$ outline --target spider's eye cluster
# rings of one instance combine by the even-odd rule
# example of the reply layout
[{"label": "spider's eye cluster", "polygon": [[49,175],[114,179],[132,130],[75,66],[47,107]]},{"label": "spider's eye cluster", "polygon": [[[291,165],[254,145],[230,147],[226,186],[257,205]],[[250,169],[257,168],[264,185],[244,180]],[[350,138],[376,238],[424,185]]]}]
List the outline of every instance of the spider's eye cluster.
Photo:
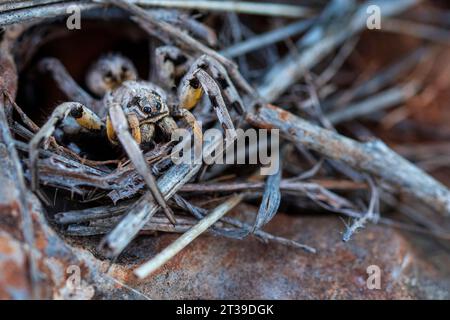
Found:
[{"label": "spider's eye cluster", "polygon": [[148,106],[146,106],[143,108],[143,112],[147,113],[151,113],[151,108]]},{"label": "spider's eye cluster", "polygon": [[109,71],[105,73],[104,78],[106,80],[111,80],[113,76],[112,72],[110,71]]},{"label": "spider's eye cluster", "polygon": [[147,104],[146,104],[143,106],[141,108],[143,112],[148,114],[158,112],[162,109],[162,105],[160,101],[156,101],[154,102],[153,103],[153,107]]},{"label": "spider's eye cluster", "polygon": [[148,115],[157,115],[162,114],[160,113],[164,111],[164,102],[162,101],[160,96],[156,94],[149,96],[136,96],[129,102],[128,106],[129,108],[133,108],[137,107],[142,112]]}]

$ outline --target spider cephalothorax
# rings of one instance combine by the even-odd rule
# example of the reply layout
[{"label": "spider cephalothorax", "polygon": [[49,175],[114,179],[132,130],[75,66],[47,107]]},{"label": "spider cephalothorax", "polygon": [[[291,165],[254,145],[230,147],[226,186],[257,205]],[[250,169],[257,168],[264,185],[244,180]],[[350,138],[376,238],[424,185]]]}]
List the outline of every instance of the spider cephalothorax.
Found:
[{"label": "spider cephalothorax", "polygon": [[[118,89],[109,92],[104,99],[109,100],[106,104],[119,104],[122,108],[125,115],[133,137],[138,144],[147,144],[152,140],[155,130],[155,125],[159,127],[166,136],[170,136],[171,132],[177,129],[177,124],[170,115],[166,100],[166,96],[163,90],[159,87],[149,82],[143,81],[125,81]],[[110,116],[106,117],[106,126],[108,139],[114,144],[118,144],[118,140]]]},{"label": "spider cephalothorax", "polygon": [[166,96],[162,90],[154,85],[147,82],[139,81],[127,81],[122,84],[122,87],[117,90],[113,93],[114,97],[120,99],[120,103],[124,108],[125,113],[135,112],[138,116],[141,122],[156,122],[169,114],[169,109],[167,105]]}]

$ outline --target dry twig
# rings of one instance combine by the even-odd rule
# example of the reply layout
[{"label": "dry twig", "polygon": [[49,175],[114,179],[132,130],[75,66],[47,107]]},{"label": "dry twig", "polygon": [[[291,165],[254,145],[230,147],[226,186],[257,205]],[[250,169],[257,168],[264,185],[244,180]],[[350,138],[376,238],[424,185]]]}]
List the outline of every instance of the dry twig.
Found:
[{"label": "dry twig", "polygon": [[312,124],[280,108],[268,104],[260,107],[255,115],[248,115],[247,120],[254,125],[264,128],[278,128],[289,140],[297,142],[332,159],[341,161],[358,170],[364,171],[382,179],[401,191],[409,194],[434,209],[442,215],[450,216],[450,191],[442,184],[391,150],[382,142],[378,140],[362,143],[356,141]]},{"label": "dry twig", "polygon": [[200,235],[216,222],[224,215],[240,202],[243,198],[243,194],[239,195],[235,195],[228,200],[210,212],[211,213],[204,218],[197,224],[149,261],[145,263],[135,270],[134,273],[138,278],[143,279],[158,269]]}]

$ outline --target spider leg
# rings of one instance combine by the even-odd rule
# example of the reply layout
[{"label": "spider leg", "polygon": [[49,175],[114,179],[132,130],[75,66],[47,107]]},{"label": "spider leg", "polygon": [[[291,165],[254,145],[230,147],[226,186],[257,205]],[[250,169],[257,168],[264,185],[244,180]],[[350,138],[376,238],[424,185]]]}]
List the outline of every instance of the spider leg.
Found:
[{"label": "spider leg", "polygon": [[128,123],[124,112],[119,104],[112,102],[109,108],[109,115],[114,129],[118,139],[138,172],[141,175],[148,186],[156,202],[161,206],[169,220],[175,225],[176,222],[172,211],[165,201],[163,196],[156,183],[156,181],[146,162],[137,142],[133,138],[128,129]]},{"label": "spider leg", "polygon": [[140,145],[142,141],[141,130],[139,124],[139,120],[136,114],[134,113],[130,113],[132,114],[127,114],[127,121],[131,130],[131,134],[133,138],[137,143],[139,145]]},{"label": "spider leg", "polygon": [[180,118],[190,127],[193,133],[194,137],[197,141],[202,141],[203,139],[203,134],[201,126],[195,117],[191,112],[186,109],[177,107],[176,106],[172,106],[171,113],[173,117]]},{"label": "spider leg", "polygon": [[193,107],[201,99],[201,92],[199,93],[195,82],[193,83],[189,81],[194,73],[199,69],[202,69],[208,72],[211,76],[220,86],[228,103],[240,114],[246,113],[245,112],[244,104],[236,88],[230,78],[224,66],[215,59],[207,55],[203,55],[195,61],[182,81],[179,93],[181,105],[185,105],[189,109]]},{"label": "spider leg", "polygon": [[167,138],[170,138],[172,133],[173,132],[178,129],[178,126],[174,119],[170,116],[166,116],[157,122],[158,127],[160,128]]},{"label": "spider leg", "polygon": [[[137,114],[132,113],[126,115],[127,121],[131,131],[131,134],[134,140],[140,145],[143,140],[142,138],[141,129],[139,125],[139,121],[136,115]],[[111,121],[111,120],[110,116],[107,116],[106,123],[106,131],[108,139],[113,145],[117,145],[118,143],[118,138],[116,134],[116,132]]]},{"label": "spider leg", "polygon": [[230,78],[224,66],[215,59],[209,56],[205,55],[199,59],[204,61],[208,67],[208,70],[211,75],[219,84],[223,92],[226,99],[230,103],[231,107],[235,109],[239,114],[245,113],[244,104],[236,88]]},{"label": "spider leg", "polygon": [[180,105],[182,108],[189,109],[196,105],[196,104],[201,97],[203,90],[208,97],[226,134],[226,138],[228,143],[236,139],[237,135],[235,128],[228,111],[218,85],[214,79],[204,70],[199,68],[185,76],[184,80],[183,87],[180,91]]},{"label": "spider leg", "polygon": [[151,142],[153,138],[155,130],[155,125],[152,123],[146,123],[140,126],[141,137],[142,144],[147,144]]},{"label": "spider leg", "polygon": [[196,106],[200,100],[203,94],[203,91],[200,82],[195,77],[193,72],[189,72],[189,73],[185,75],[180,84],[178,92],[179,102],[180,100],[180,106],[185,109],[189,110]]},{"label": "spider leg", "polygon": [[37,163],[40,143],[48,140],[55,130],[58,124],[62,121],[69,115],[76,119],[79,125],[89,130],[95,131],[96,130],[101,130],[103,126],[102,122],[95,113],[83,105],[77,102],[66,102],[55,108],[48,120],[34,136],[29,143],[29,165],[31,177],[31,187],[34,192],[38,189],[38,170]]},{"label": "spider leg", "polygon": [[[178,110],[171,110],[171,114],[176,117],[182,119],[189,127],[192,131],[194,138],[194,156],[195,156],[194,160],[201,160],[201,151],[203,139],[203,135],[201,126],[196,119],[192,113],[185,109],[175,108]],[[157,124],[161,130],[168,138],[172,139],[172,134],[178,129],[178,125],[172,117],[173,116],[167,116],[160,120]],[[189,139],[185,142],[190,141]]]},{"label": "spider leg", "polygon": [[154,67],[158,79],[167,89],[171,89],[175,88],[176,79],[187,72],[189,68],[189,58],[178,48],[174,46],[161,46],[155,49]]},{"label": "spider leg", "polygon": [[62,91],[66,94],[69,99],[93,107],[97,105],[97,100],[92,97],[76,83],[74,79],[70,75],[60,61],[55,58],[45,58],[39,62],[39,70],[45,72],[49,72],[60,89]]}]

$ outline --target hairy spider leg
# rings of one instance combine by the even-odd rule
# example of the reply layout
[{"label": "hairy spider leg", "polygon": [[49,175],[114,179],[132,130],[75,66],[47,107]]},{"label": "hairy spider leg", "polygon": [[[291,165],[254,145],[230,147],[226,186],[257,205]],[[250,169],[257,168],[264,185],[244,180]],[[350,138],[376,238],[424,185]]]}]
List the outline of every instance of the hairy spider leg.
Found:
[{"label": "hairy spider leg", "polygon": [[[131,134],[135,141],[140,145],[142,142],[142,137],[140,125],[139,120],[136,114],[132,113],[126,115],[127,120],[129,126],[131,130]],[[108,139],[113,145],[118,145],[119,141],[114,128],[112,124],[110,116],[108,114],[106,121],[106,131]]]},{"label": "hairy spider leg", "polygon": [[156,73],[157,79],[166,89],[171,90],[176,88],[176,79],[180,77],[184,74],[189,70],[189,63],[191,59],[186,56],[180,49],[174,46],[161,46],[157,48],[156,47],[153,61],[154,69]]},{"label": "hairy spider leg", "polygon": [[235,86],[229,77],[225,68],[215,59],[207,55],[203,55],[194,62],[189,71],[182,80],[179,87],[178,94],[181,106],[189,110],[195,106],[202,97],[203,91],[201,87],[204,85],[198,82],[193,75],[200,69],[206,71],[220,87],[223,92],[226,99],[230,106],[236,110],[239,114],[243,114],[245,111],[243,102]]},{"label": "hairy spider leg", "polygon": [[72,116],[80,126],[92,131],[100,131],[103,126],[101,119],[92,111],[80,103],[76,102],[66,102],[56,107],[47,121],[34,136],[29,143],[29,159],[30,163],[29,165],[31,177],[31,187],[34,192],[38,189],[38,169],[37,165],[39,150],[39,145],[43,142],[48,140],[55,130],[58,124],[68,116]]}]

